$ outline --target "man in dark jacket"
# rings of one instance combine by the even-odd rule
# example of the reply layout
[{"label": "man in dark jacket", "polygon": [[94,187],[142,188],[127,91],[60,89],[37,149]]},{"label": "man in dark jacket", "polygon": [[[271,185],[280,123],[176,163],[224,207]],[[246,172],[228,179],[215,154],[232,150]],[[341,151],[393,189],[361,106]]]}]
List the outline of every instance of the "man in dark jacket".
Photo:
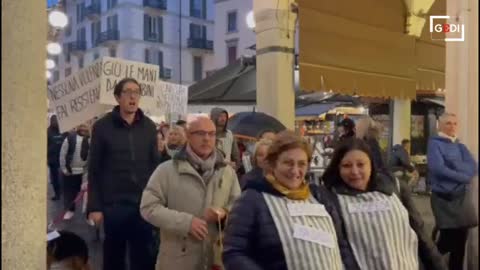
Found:
[{"label": "man in dark jacket", "polygon": [[88,205],[89,219],[97,225],[104,220],[105,239],[104,244],[104,270],[125,270],[126,247],[128,243],[130,269],[154,270],[155,261],[153,227],[142,219],[139,210],[141,196],[151,174],[158,164],[158,156],[155,124],[138,108],[141,94],[140,86],[136,80],[129,78],[121,80],[115,87],[114,94],[119,105],[94,124],[92,134],[90,152],[88,196]]},{"label": "man in dark jacket", "polygon": [[68,133],[60,133],[58,121],[56,115],[52,115],[50,119],[50,124],[47,130],[47,157],[48,165],[50,173],[50,179],[54,192],[54,196],[50,199],[55,200],[60,200],[60,165],[59,160],[60,152],[63,141]]},{"label": "man in dark jacket", "polygon": [[225,156],[226,161],[229,162],[236,170],[241,164],[241,160],[237,142],[231,131],[227,129],[227,125],[229,117],[228,112],[221,108],[213,108],[210,113],[210,117],[216,126],[217,132],[217,148],[223,152]]},{"label": "man in dark jacket", "polygon": [[412,163],[410,159],[409,148],[410,150],[410,140],[405,139],[401,141],[401,145],[395,145],[392,150],[392,155],[390,161],[390,168],[393,174],[399,179],[407,183],[408,187],[415,187],[418,179],[418,173]]}]

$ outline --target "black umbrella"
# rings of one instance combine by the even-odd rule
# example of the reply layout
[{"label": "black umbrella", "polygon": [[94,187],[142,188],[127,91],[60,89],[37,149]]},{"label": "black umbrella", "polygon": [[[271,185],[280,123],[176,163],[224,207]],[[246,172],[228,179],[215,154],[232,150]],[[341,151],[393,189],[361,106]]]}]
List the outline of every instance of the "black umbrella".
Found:
[{"label": "black umbrella", "polygon": [[244,136],[253,138],[257,138],[261,134],[266,131],[272,131],[277,133],[286,129],[286,127],[279,121],[273,117],[264,113],[258,112],[241,112],[233,115],[228,121],[227,128],[231,130],[235,135]]}]

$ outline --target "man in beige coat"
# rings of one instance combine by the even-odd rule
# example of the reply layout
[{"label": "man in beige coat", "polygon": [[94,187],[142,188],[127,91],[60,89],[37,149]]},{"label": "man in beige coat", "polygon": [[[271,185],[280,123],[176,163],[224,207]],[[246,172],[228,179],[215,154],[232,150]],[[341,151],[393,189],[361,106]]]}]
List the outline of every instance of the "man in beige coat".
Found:
[{"label": "man in beige coat", "polygon": [[219,232],[233,203],[241,192],[235,171],[225,162],[222,153],[215,149],[216,131],[214,123],[206,117],[200,117],[188,124],[187,130],[188,145],[170,160],[160,165],[151,176],[148,184],[143,193],[140,209],[143,218],[161,230],[161,242],[156,266],[156,270],[211,270],[214,263],[214,245],[218,246]]}]

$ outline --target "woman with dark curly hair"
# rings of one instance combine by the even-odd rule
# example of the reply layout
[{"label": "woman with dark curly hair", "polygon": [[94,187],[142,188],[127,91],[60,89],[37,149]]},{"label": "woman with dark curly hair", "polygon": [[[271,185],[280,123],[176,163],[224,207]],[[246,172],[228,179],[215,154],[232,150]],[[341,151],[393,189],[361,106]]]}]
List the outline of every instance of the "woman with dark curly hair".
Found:
[{"label": "woman with dark curly hair", "polygon": [[325,186],[334,193],[334,203],[341,214],[342,227],[345,232],[355,256],[357,262],[361,269],[418,270],[421,264],[425,269],[436,270],[446,269],[443,259],[434,244],[424,230],[424,223],[411,198],[408,187],[404,183],[397,180],[393,181],[387,176],[378,173],[370,148],[364,140],[354,139],[343,142],[335,151],[331,162],[322,177]]}]

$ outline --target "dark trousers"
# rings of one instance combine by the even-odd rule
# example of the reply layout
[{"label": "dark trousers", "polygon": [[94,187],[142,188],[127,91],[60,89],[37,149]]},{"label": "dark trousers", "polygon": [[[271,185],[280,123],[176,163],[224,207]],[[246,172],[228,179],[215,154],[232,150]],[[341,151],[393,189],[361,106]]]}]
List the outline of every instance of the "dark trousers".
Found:
[{"label": "dark trousers", "polygon": [[468,233],[468,228],[456,228],[454,229],[440,229],[440,235],[439,239],[437,243],[438,248],[441,254],[450,253],[449,262],[449,270],[459,270],[463,269],[463,264]]},{"label": "dark trousers", "polygon": [[63,178],[63,182],[64,204],[64,209],[67,210],[74,212],[75,210],[75,203],[73,203],[73,202],[80,191],[82,182],[82,174],[77,174],[79,175],[64,175]]},{"label": "dark trousers", "polygon": [[110,206],[105,207],[103,212],[104,216],[104,224],[105,238],[103,247],[104,249],[104,255],[103,270],[126,270],[127,244],[129,253],[128,255],[130,270],[155,270],[156,254],[154,247],[154,234],[153,227],[140,216],[139,205],[119,204],[115,204]]},{"label": "dark trousers", "polygon": [[59,165],[54,164],[50,164],[48,165],[50,172],[50,179],[54,192],[55,196],[60,196],[60,174]]}]

